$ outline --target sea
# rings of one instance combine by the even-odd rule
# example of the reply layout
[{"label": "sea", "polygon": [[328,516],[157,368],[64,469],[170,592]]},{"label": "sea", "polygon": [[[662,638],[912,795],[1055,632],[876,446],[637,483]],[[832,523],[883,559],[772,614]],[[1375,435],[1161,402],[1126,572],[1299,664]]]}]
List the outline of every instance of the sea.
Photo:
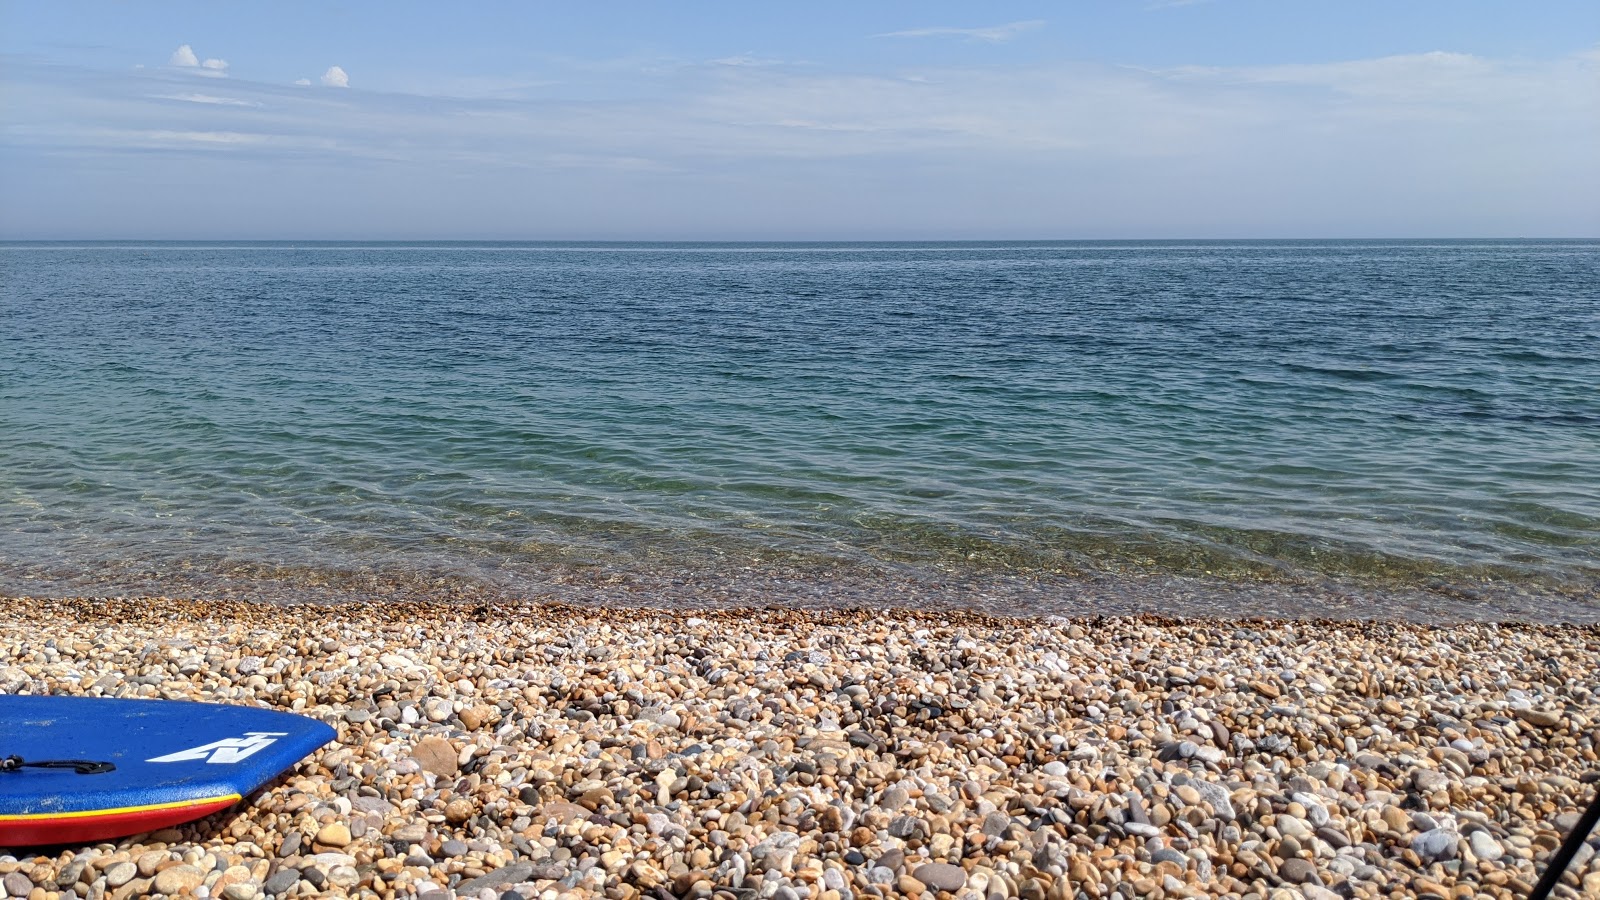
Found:
[{"label": "sea", "polygon": [[510,599],[673,606],[890,606],[1037,615],[1138,614],[1444,620],[1600,621],[1600,240],[1419,241],[1041,241],[978,243],[0,243],[0,595],[143,595],[290,600]]}]

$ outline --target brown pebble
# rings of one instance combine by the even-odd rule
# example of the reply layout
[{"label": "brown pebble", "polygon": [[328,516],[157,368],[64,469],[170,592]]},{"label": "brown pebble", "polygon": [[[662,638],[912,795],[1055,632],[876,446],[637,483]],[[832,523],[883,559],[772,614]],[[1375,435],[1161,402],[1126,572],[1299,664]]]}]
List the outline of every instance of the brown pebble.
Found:
[{"label": "brown pebble", "polygon": [[411,755],[424,770],[444,778],[454,778],[459,772],[459,751],[447,740],[435,736],[422,739],[413,750]]}]

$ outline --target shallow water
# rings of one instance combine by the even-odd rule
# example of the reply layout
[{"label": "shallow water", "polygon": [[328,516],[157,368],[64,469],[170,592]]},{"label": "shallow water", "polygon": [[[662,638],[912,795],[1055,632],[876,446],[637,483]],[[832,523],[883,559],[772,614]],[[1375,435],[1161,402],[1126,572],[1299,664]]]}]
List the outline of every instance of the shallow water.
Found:
[{"label": "shallow water", "polygon": [[1571,618],[1600,605],[1600,242],[1524,241],[745,245],[379,244],[3,244],[0,259],[0,591],[35,594],[278,582],[289,586],[468,583],[513,592],[579,582],[717,583],[838,581],[893,595],[892,584],[958,582],[1051,597],[1050,584],[1214,584],[1237,596],[1258,582],[1383,585],[1390,607],[1444,584],[1441,605],[1481,588],[1513,611],[1527,594],[1558,598]]}]

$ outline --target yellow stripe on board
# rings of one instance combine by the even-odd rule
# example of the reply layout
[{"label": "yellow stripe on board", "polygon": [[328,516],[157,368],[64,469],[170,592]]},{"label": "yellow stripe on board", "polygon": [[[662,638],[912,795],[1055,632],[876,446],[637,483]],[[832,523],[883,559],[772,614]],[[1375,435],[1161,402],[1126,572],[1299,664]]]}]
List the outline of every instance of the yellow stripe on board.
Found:
[{"label": "yellow stripe on board", "polygon": [[209,798],[117,808],[81,811],[6,815],[0,815],[0,822],[52,819],[84,818],[154,811],[213,804],[225,801],[232,803],[242,799],[237,793]]}]

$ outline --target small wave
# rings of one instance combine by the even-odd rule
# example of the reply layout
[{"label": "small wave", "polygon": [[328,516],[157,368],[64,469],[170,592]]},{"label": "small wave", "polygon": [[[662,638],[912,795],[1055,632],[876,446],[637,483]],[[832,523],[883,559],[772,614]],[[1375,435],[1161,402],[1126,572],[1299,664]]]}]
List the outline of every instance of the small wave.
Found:
[{"label": "small wave", "polygon": [[1281,365],[1290,371],[1358,382],[1380,382],[1393,380],[1399,376],[1394,373],[1370,369],[1321,366],[1286,362]]}]

